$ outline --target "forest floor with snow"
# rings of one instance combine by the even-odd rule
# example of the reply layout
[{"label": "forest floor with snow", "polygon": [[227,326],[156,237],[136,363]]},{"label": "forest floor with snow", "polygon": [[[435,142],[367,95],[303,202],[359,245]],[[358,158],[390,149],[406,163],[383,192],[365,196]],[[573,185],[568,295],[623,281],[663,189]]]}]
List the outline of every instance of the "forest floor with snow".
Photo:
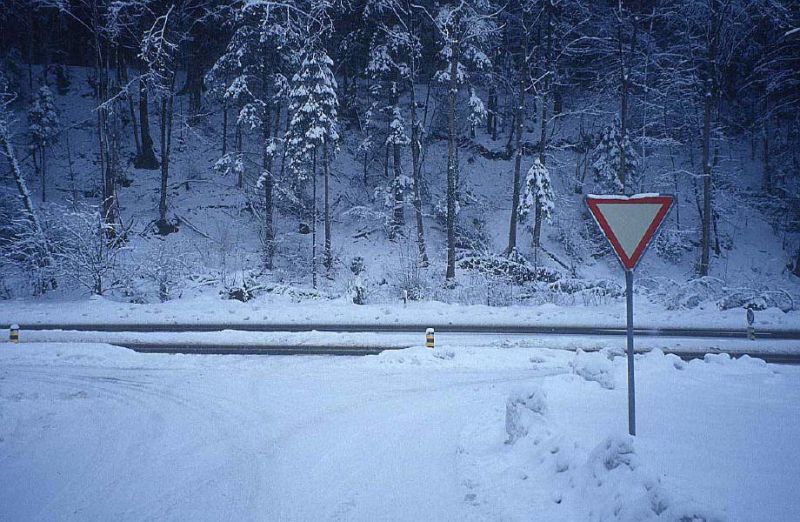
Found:
[{"label": "forest floor with snow", "polygon": [[746,357],[734,361],[721,354],[687,362],[657,351],[637,358],[638,436],[627,437],[625,358],[604,353],[576,353],[538,348],[468,347],[412,348],[364,357],[297,357],[146,355],[103,344],[0,343],[0,520],[531,520],[733,520],[791,521],[800,518],[800,504],[793,483],[800,474],[796,410],[800,397],[800,367],[771,365]]}]

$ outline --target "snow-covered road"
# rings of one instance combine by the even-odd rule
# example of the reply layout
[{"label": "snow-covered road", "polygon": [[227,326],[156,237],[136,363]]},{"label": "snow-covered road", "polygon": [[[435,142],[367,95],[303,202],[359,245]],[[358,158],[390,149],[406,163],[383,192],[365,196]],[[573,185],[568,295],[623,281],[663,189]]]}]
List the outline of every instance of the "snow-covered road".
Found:
[{"label": "snow-covered road", "polygon": [[[624,359],[608,360],[604,354],[580,354],[538,349],[455,350],[435,357],[421,347],[364,358],[144,355],[105,345],[39,344],[0,347],[0,520],[155,520],[522,520],[540,513],[548,520],[616,519],[642,509],[652,517],[692,511],[737,520],[796,520],[800,512],[800,502],[788,495],[800,469],[800,459],[794,455],[800,429],[795,413],[800,395],[800,369],[715,359],[684,364],[672,357],[653,354],[640,358],[640,435],[633,443],[637,463],[598,476],[592,462],[603,443],[625,447]],[[528,434],[513,445],[506,444],[506,400],[522,390],[541,390],[549,407],[527,423]],[[594,481],[603,483],[602,495],[594,491]],[[654,491],[663,508],[652,508]]]}]

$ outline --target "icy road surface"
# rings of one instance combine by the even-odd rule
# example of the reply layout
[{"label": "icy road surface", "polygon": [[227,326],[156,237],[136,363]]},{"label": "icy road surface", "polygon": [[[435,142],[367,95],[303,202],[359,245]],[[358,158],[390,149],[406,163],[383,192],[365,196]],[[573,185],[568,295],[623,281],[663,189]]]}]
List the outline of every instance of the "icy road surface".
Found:
[{"label": "icy road surface", "polygon": [[329,357],[196,356],[139,354],[105,344],[0,344],[0,520],[675,520],[683,516],[701,516],[708,520],[799,520],[800,504],[794,485],[800,474],[798,405],[800,401],[800,368],[715,356],[689,363],[658,353],[638,357],[638,438],[626,437],[625,358],[533,348],[468,348],[435,354],[420,347],[363,358]]}]

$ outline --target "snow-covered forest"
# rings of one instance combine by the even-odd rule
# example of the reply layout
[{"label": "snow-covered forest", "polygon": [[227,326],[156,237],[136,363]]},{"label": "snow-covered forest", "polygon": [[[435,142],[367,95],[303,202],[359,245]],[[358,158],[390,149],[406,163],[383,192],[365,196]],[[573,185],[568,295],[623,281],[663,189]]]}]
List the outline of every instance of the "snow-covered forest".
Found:
[{"label": "snow-covered forest", "polygon": [[93,294],[136,303],[163,302],[200,294],[244,301],[263,294],[285,294],[296,300],[339,298],[358,304],[429,300],[469,304],[600,304],[621,298],[621,272],[583,203],[585,194],[672,193],[677,202],[639,273],[640,289],[669,308],[691,308],[708,299],[722,307],[794,308],[800,282],[800,4],[791,0],[517,0],[400,1],[396,0],[4,0],[0,8],[0,298]]}]

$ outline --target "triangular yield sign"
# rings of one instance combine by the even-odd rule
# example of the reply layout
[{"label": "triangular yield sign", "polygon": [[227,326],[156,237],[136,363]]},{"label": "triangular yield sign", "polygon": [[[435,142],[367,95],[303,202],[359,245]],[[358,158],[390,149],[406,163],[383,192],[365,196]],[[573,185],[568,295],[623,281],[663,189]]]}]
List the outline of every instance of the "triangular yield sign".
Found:
[{"label": "triangular yield sign", "polygon": [[634,269],[668,212],[673,201],[673,197],[669,195],[646,194],[629,196],[588,195],[586,199],[586,203],[594,218],[609,241],[626,271]]}]

